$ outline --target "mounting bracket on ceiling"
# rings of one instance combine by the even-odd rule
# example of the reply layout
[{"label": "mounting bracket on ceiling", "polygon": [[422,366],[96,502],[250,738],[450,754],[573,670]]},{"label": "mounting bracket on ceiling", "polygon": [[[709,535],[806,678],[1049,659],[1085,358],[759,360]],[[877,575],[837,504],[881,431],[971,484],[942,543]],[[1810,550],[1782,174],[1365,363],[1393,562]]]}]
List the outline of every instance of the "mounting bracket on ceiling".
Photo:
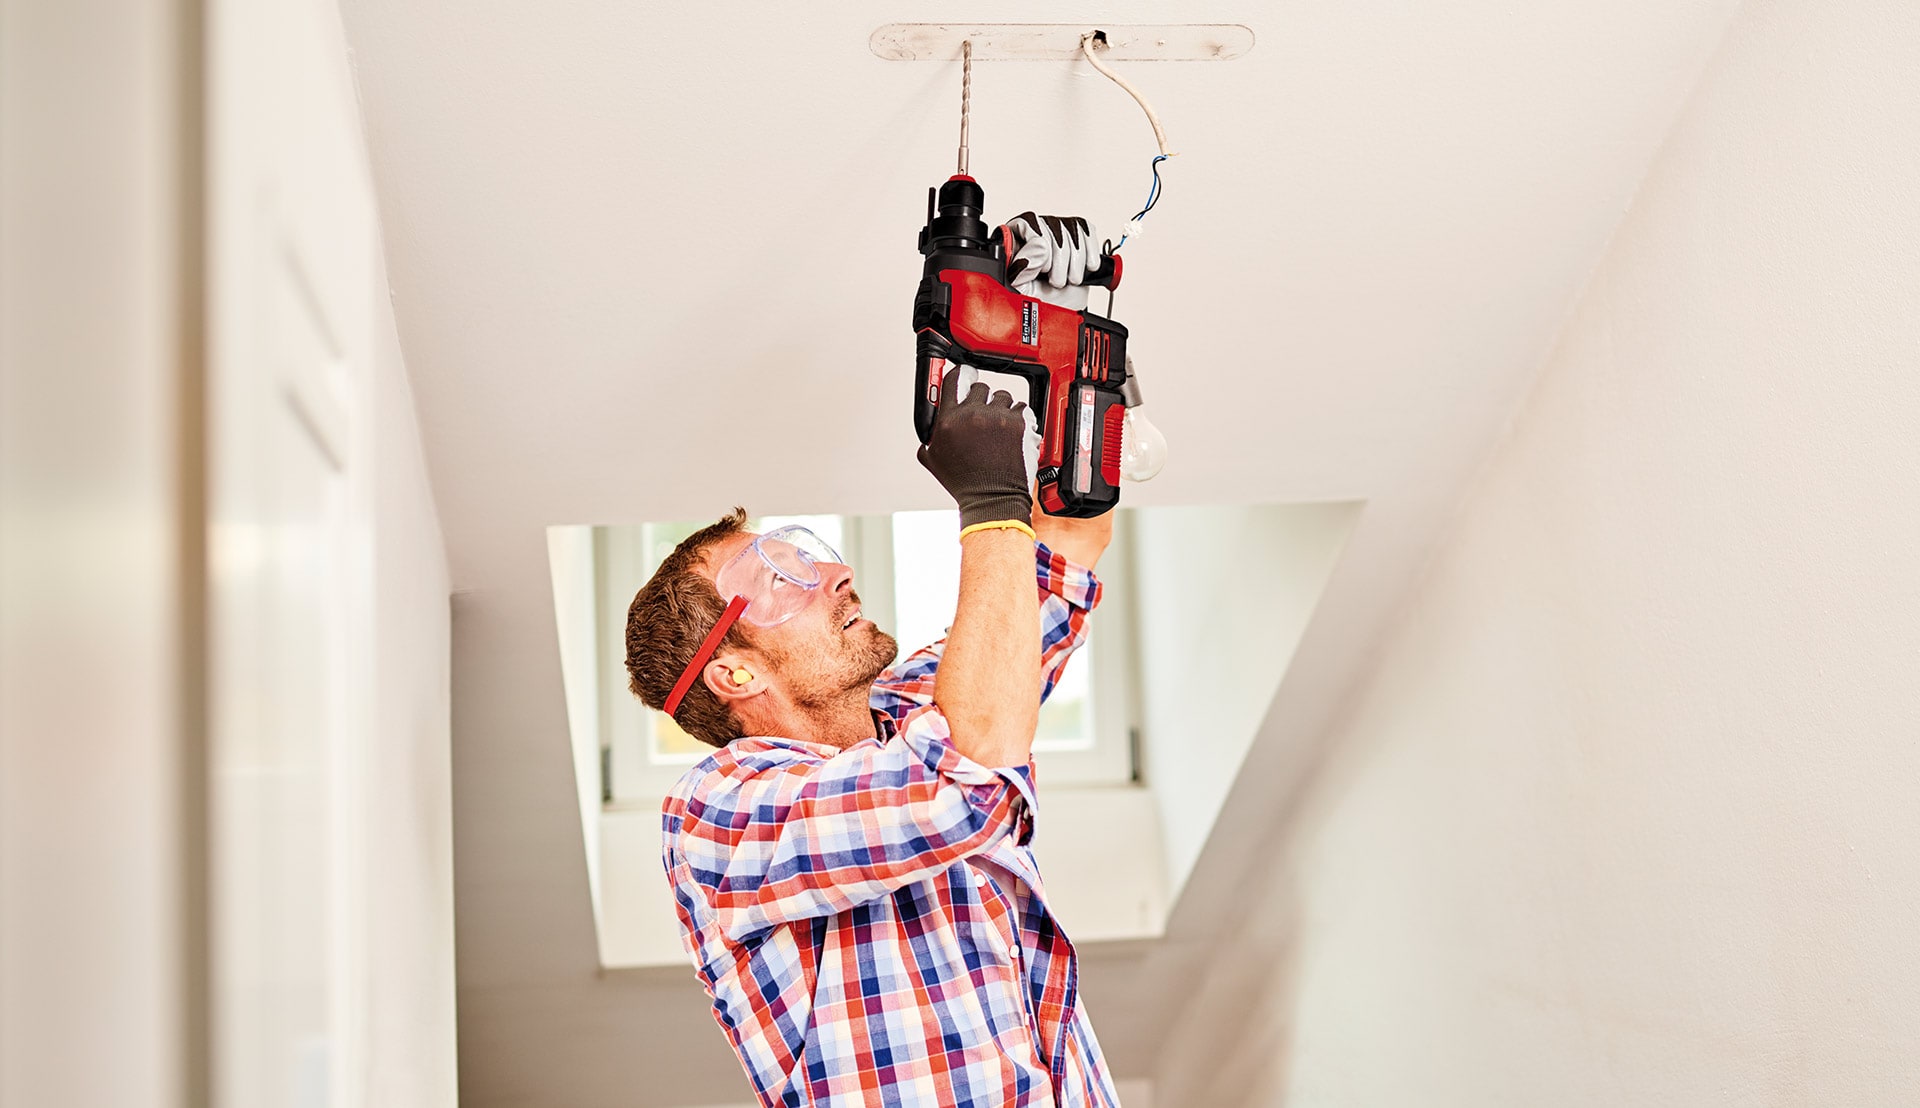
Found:
[{"label": "mounting bracket on ceiling", "polygon": [[963,43],[970,42],[974,61],[1068,61],[1082,57],[1081,37],[1096,27],[1105,33],[1104,58],[1115,61],[1229,61],[1247,54],[1255,44],[1252,29],[1236,24],[1133,25],[1090,23],[1060,24],[956,24],[896,23],[878,27],[869,38],[870,50],[881,59],[896,61],[960,61]]}]

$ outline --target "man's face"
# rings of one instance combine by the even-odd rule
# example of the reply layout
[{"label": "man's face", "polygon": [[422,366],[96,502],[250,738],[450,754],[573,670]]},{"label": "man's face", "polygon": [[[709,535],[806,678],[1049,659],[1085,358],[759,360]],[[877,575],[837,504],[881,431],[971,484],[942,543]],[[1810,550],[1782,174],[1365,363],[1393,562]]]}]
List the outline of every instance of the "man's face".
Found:
[{"label": "man's face", "polygon": [[[852,689],[865,690],[897,656],[897,641],[861,614],[859,594],[853,589],[851,569],[843,564],[820,562],[821,583],[809,592],[804,607],[791,618],[773,628],[737,623],[771,672],[765,675],[776,680],[800,706],[815,707],[836,701]],[[709,578],[758,536],[744,532],[721,541],[710,548],[702,572]]]}]

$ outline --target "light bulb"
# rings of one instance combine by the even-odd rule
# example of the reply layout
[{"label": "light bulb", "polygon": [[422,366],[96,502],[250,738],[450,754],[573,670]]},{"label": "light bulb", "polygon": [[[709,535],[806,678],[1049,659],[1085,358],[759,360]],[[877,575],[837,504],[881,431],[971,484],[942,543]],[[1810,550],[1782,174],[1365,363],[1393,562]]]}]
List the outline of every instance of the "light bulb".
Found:
[{"label": "light bulb", "polygon": [[1126,409],[1123,420],[1121,460],[1121,473],[1125,479],[1135,482],[1144,482],[1156,476],[1165,465],[1168,449],[1165,437],[1146,415],[1143,403]]}]

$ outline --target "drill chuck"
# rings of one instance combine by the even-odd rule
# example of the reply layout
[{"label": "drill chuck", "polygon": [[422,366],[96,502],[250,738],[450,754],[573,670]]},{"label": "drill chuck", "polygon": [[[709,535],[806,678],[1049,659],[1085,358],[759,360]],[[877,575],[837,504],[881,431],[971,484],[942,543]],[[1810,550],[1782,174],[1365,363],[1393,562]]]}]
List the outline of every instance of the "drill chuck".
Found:
[{"label": "drill chuck", "polygon": [[955,175],[936,190],[929,188],[929,206],[927,223],[920,236],[919,250],[923,255],[948,250],[991,253],[992,233],[981,217],[984,206],[984,190],[970,177]]}]

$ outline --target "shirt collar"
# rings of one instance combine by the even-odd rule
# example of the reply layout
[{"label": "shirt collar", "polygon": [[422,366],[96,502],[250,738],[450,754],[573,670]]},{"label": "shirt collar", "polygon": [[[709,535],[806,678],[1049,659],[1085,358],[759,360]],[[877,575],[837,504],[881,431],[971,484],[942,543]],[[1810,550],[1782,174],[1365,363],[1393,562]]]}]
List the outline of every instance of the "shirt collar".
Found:
[{"label": "shirt collar", "polygon": [[[841,753],[843,749],[829,744],[805,741],[781,736],[756,735],[742,737],[733,741],[729,746],[748,742],[758,744],[762,747],[777,747],[817,753],[825,757],[830,757]],[[886,738],[891,739],[892,732],[890,725],[885,727]],[[864,741],[885,741],[878,734]],[[862,745],[856,742],[854,746]]]}]

